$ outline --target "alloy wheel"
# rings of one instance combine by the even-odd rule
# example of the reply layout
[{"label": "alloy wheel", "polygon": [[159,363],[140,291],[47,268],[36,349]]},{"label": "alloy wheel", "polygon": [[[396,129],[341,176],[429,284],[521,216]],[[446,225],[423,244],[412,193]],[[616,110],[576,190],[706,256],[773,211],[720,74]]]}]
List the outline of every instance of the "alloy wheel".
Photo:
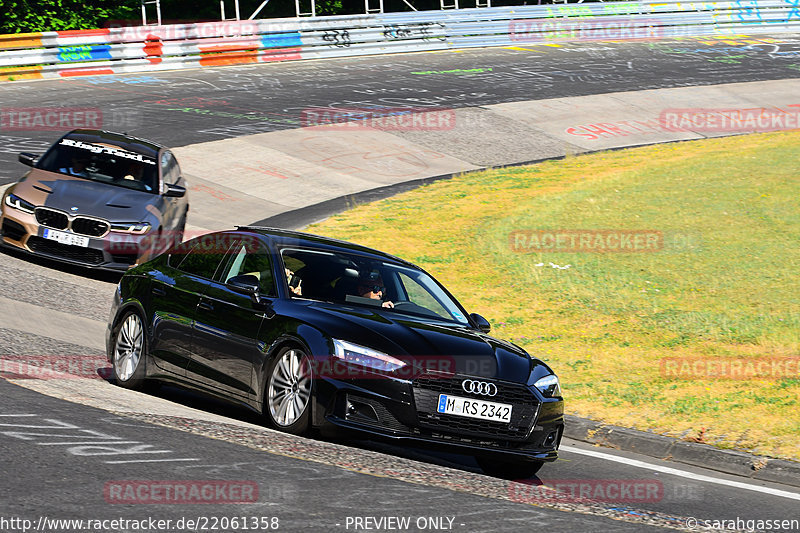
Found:
[{"label": "alloy wheel", "polygon": [[285,427],[295,424],[303,415],[307,408],[310,401],[312,380],[311,369],[307,358],[301,350],[291,349],[282,354],[279,359],[273,367],[269,380],[268,389],[268,400],[271,417],[277,425]]},{"label": "alloy wheel", "polygon": [[124,321],[118,332],[114,352],[114,365],[117,378],[122,381],[127,381],[131,379],[139,365],[143,350],[144,342],[142,322],[138,315],[130,313]]}]

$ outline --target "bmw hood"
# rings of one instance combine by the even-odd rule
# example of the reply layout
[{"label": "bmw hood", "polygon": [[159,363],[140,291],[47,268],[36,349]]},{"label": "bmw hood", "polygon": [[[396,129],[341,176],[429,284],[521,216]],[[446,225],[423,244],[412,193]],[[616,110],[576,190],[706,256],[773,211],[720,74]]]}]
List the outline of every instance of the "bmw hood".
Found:
[{"label": "bmw hood", "polygon": [[520,383],[527,383],[532,372],[536,378],[552,373],[544,363],[531,357],[523,350],[510,343],[492,337],[472,329],[444,322],[428,322],[399,312],[356,307],[343,307],[315,302],[311,307],[320,315],[318,325],[324,325],[327,334],[332,337],[380,351],[401,359],[414,366],[418,373],[433,370],[472,376],[497,379]]},{"label": "bmw hood", "polygon": [[115,221],[143,221],[150,217],[148,207],[159,201],[160,197],[154,194],[126,189],[122,187],[35,169],[25,179],[14,186],[14,193],[37,206],[44,206],[74,214],[89,215]]}]

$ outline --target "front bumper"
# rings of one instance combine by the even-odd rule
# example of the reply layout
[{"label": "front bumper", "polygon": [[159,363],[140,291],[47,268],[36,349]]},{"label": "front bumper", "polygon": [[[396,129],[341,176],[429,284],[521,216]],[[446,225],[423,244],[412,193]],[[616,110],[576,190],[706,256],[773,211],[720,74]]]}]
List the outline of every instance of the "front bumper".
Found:
[{"label": "front bumper", "polygon": [[88,268],[124,272],[142,259],[137,252],[137,245],[129,237],[124,246],[114,241],[115,234],[111,233],[101,238],[90,238],[87,247],[64,244],[44,238],[44,228],[36,220],[33,214],[12,212],[12,210],[4,208],[0,221],[0,245],[20,250],[39,257]]},{"label": "front bumper", "polygon": [[[355,431],[366,437],[479,456],[503,456],[517,460],[554,461],[557,457],[564,426],[563,400],[559,398],[545,398],[526,385],[482,378],[485,381],[493,381],[508,391],[505,396],[492,400],[513,405],[511,423],[505,423],[437,413],[436,408],[439,393],[451,393],[467,376],[452,376],[450,380],[441,379],[431,380],[429,375],[418,377],[413,380],[391,379],[384,375],[377,379],[341,380],[322,379],[318,381],[317,402],[320,426],[326,432]],[[471,396],[461,391],[459,396]]]}]

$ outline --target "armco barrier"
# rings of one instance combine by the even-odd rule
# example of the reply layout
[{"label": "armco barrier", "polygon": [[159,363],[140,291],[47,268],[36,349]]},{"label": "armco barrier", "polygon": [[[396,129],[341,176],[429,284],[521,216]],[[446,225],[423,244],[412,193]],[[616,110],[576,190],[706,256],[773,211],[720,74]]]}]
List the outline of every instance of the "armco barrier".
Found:
[{"label": "armco barrier", "polygon": [[166,70],[197,67],[475,47],[595,40],[649,40],[689,36],[749,34],[800,31],[800,0],[739,0],[723,2],[642,1],[635,2],[608,2],[487,8],[348,16],[210,22],[204,23],[0,35],[0,80],[46,78]]}]

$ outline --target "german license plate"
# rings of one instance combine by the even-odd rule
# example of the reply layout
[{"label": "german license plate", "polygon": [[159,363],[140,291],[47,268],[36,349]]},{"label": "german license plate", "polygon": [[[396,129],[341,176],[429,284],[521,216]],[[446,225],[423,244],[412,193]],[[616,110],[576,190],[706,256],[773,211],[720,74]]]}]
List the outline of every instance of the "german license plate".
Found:
[{"label": "german license plate", "polygon": [[46,239],[55,241],[63,244],[84,247],[88,247],[90,238],[69,233],[45,228],[42,236]]},{"label": "german license plate", "polygon": [[477,399],[441,394],[438,401],[437,411],[440,413],[507,423],[511,421],[512,405],[508,404],[492,402]]}]

